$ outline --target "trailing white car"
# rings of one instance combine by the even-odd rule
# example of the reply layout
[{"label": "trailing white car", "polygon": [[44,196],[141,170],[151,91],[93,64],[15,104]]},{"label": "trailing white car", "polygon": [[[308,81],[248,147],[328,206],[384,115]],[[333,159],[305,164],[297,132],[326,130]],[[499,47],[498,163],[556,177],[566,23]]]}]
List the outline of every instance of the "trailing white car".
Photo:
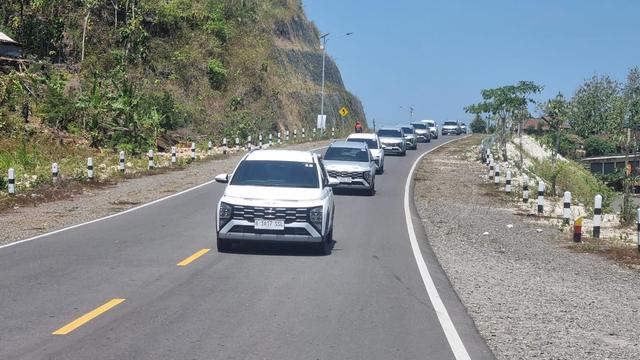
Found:
[{"label": "trailing white car", "polygon": [[375,178],[377,171],[377,166],[371,155],[366,143],[341,141],[333,143],[328,147],[323,159],[324,164],[330,177],[338,180],[339,184],[334,187],[338,188],[359,189],[366,190],[371,195],[375,195]]},{"label": "trailing white car", "polygon": [[329,178],[322,162],[317,154],[304,151],[278,150],[256,150],[244,156],[232,174],[220,174],[214,179],[218,182],[228,184],[223,195],[218,204],[216,222],[218,252],[231,251],[233,243],[252,241],[302,242],[315,245],[322,254],[330,254],[332,245],[334,209],[334,196],[331,187],[337,185],[337,180]]},{"label": "trailing white car", "polygon": [[365,142],[369,148],[370,153],[377,165],[378,169],[378,173],[381,174],[384,172],[384,151],[381,144],[377,134],[373,133],[353,133],[347,137],[347,142]]}]

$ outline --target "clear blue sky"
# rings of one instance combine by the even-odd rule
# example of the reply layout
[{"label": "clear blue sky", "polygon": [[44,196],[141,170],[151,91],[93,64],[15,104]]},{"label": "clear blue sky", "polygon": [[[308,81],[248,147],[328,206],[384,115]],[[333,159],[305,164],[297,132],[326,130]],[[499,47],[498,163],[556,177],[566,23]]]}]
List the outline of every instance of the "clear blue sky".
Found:
[{"label": "clear blue sky", "polygon": [[[321,32],[331,33],[327,49],[338,64],[347,88],[362,100],[369,122],[375,117],[378,124],[395,124],[409,119],[408,106],[415,107],[414,119],[471,119],[462,109],[467,104],[480,102],[480,89],[516,83],[520,80],[531,80],[546,87],[538,100],[548,99],[560,91],[568,98],[584,80],[595,74],[609,74],[622,82],[629,68],[640,65],[640,1],[636,0],[465,0],[409,0],[387,1],[363,0],[303,0],[308,18],[317,24]],[[347,32],[355,32],[350,37],[341,36]]]}]

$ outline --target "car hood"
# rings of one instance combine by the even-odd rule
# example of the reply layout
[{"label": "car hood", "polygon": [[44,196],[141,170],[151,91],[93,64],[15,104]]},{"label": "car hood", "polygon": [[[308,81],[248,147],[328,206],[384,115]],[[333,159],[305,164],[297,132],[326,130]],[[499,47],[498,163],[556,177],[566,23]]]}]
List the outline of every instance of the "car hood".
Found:
[{"label": "car hood", "polygon": [[407,134],[406,133],[405,138],[414,138],[417,136],[414,134]]},{"label": "car hood", "polygon": [[379,138],[382,143],[399,143],[403,141],[403,139],[399,137],[381,137]]},{"label": "car hood", "polygon": [[228,185],[223,196],[229,198],[234,198],[242,201],[261,200],[278,202],[285,201],[290,201],[294,202],[320,200],[321,196],[321,189],[317,188],[302,188],[280,187],[258,186],[248,186]]},{"label": "car hood", "polygon": [[442,128],[445,129],[455,129],[459,126],[453,125],[443,125]]},{"label": "car hood", "polygon": [[427,129],[416,129],[413,131],[417,134],[425,134],[427,133]]},{"label": "car hood", "polygon": [[368,163],[356,162],[345,161],[341,161],[323,160],[326,170],[341,171],[355,171],[360,172],[369,171],[370,167]]}]

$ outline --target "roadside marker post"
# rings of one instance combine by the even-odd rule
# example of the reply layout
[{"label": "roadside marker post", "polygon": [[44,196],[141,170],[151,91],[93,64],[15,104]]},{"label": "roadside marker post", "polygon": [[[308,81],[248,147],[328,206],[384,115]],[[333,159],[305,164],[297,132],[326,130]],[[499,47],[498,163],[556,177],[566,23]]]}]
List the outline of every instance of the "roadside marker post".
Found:
[{"label": "roadside marker post", "polygon": [[571,192],[567,191],[564,192],[563,203],[563,224],[568,225],[570,224],[571,214],[571,203],[572,197]]},{"label": "roadside marker post", "polygon": [[335,129],[336,128],[332,127],[331,137],[334,138],[335,138]]},{"label": "roadside marker post", "polygon": [[304,142],[305,136],[305,128],[302,128],[302,138]]},{"label": "roadside marker post", "polygon": [[281,144],[281,133],[279,130],[277,133],[277,143],[280,144]]},{"label": "roadside marker post", "polygon": [[489,166],[491,162],[492,158],[492,155],[490,151],[491,150],[487,150],[486,165]]},{"label": "roadside marker post", "polygon": [[286,137],[285,139],[286,143],[289,143],[290,139],[290,134],[289,130],[286,130]]},{"label": "roadside marker post", "polygon": [[177,161],[177,150],[176,146],[172,146],[171,149],[171,161],[172,165],[176,163]]},{"label": "roadside marker post", "polygon": [[496,164],[495,167],[495,171],[494,182],[497,186],[498,185],[500,184],[500,169],[499,164]]},{"label": "roadside marker post", "polygon": [[261,132],[259,135],[259,148],[262,149],[263,145],[263,136]]},{"label": "roadside marker post", "polygon": [[196,146],[195,142],[192,142],[191,145],[191,160],[194,161],[196,160]]},{"label": "roadside marker post", "polygon": [[640,253],[640,208],[638,208],[637,211],[637,248]]},{"label": "roadside marker post", "polygon": [[529,180],[527,175],[525,173],[523,176],[522,191],[523,189],[523,203],[528,203],[529,199]]},{"label": "roadside marker post", "polygon": [[545,183],[541,180],[539,180],[538,185],[538,190],[537,209],[537,213],[541,216],[544,212],[544,199]]},{"label": "roadside marker post", "polygon": [[313,137],[315,140],[316,136],[316,128],[313,128]]},{"label": "roadside marker post", "polygon": [[575,219],[574,224],[574,230],[573,241],[577,243],[579,243],[583,240],[581,240],[582,234],[582,224],[583,220],[582,216],[580,216]]},{"label": "roadside marker post", "polygon": [[269,133],[269,147],[271,147],[273,143],[273,138],[272,133]]},{"label": "roadside marker post", "polygon": [[251,150],[252,144],[251,145],[252,139],[250,134],[247,138],[247,149],[250,150]]},{"label": "roadside marker post", "polygon": [[88,180],[91,181],[92,181],[94,177],[94,173],[93,160],[90,156],[88,159],[87,157],[87,170]]},{"label": "roadside marker post", "polygon": [[120,151],[119,156],[119,171],[122,173],[126,172],[125,171],[125,153],[124,151]]},{"label": "roadside marker post", "polygon": [[8,171],[8,193],[11,195],[15,195],[15,172],[13,168],[9,168]]},{"label": "roadside marker post", "polygon": [[239,144],[240,142],[239,137],[236,137],[235,139],[236,151],[240,150],[239,149]]},{"label": "roadside marker post", "polygon": [[593,236],[596,240],[600,238],[600,234],[602,218],[602,196],[598,194],[598,195],[595,196],[594,201],[594,207],[593,230]]},{"label": "roadside marker post", "polygon": [[506,174],[505,185],[505,192],[509,194],[511,193],[512,189],[512,175],[510,170],[507,170]]},{"label": "roadside marker post", "polygon": [[209,141],[208,144],[208,155],[211,156],[212,154],[212,141]]},{"label": "roadside marker post", "polygon": [[59,168],[57,163],[52,163],[51,170],[53,183],[57,183],[58,182]]},{"label": "roadside marker post", "polygon": [[154,169],[155,166],[154,161],[154,154],[153,150],[149,150],[148,153],[148,169],[150,170]]},{"label": "roadside marker post", "polygon": [[293,137],[294,141],[297,141],[297,129],[294,129],[293,133]]},{"label": "roadside marker post", "polygon": [[222,142],[223,150],[223,154],[226,155],[227,153],[227,138],[225,138],[227,137],[223,138],[223,144]]},{"label": "roadside marker post", "polygon": [[490,160],[489,169],[489,179],[493,179],[495,174],[494,168],[494,164],[493,159]]}]

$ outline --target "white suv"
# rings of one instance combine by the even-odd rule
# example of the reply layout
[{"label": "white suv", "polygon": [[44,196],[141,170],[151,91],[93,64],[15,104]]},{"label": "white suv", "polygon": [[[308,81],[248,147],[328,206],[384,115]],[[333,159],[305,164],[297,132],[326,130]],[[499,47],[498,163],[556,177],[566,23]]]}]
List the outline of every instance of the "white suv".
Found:
[{"label": "white suv", "polygon": [[218,204],[216,217],[217,247],[220,252],[230,251],[233,243],[251,241],[273,241],[310,243],[315,245],[322,254],[330,254],[333,241],[334,195],[331,187],[339,184],[336,179],[330,179],[318,155],[310,152],[285,150],[257,150],[244,155],[232,175],[222,173],[214,178],[217,182],[228,183],[224,193]]},{"label": "white suv", "polygon": [[369,148],[371,155],[376,163],[378,168],[378,173],[381,174],[384,172],[384,152],[382,146],[378,137],[376,133],[353,133],[347,137],[346,142],[363,142],[367,144]]}]

